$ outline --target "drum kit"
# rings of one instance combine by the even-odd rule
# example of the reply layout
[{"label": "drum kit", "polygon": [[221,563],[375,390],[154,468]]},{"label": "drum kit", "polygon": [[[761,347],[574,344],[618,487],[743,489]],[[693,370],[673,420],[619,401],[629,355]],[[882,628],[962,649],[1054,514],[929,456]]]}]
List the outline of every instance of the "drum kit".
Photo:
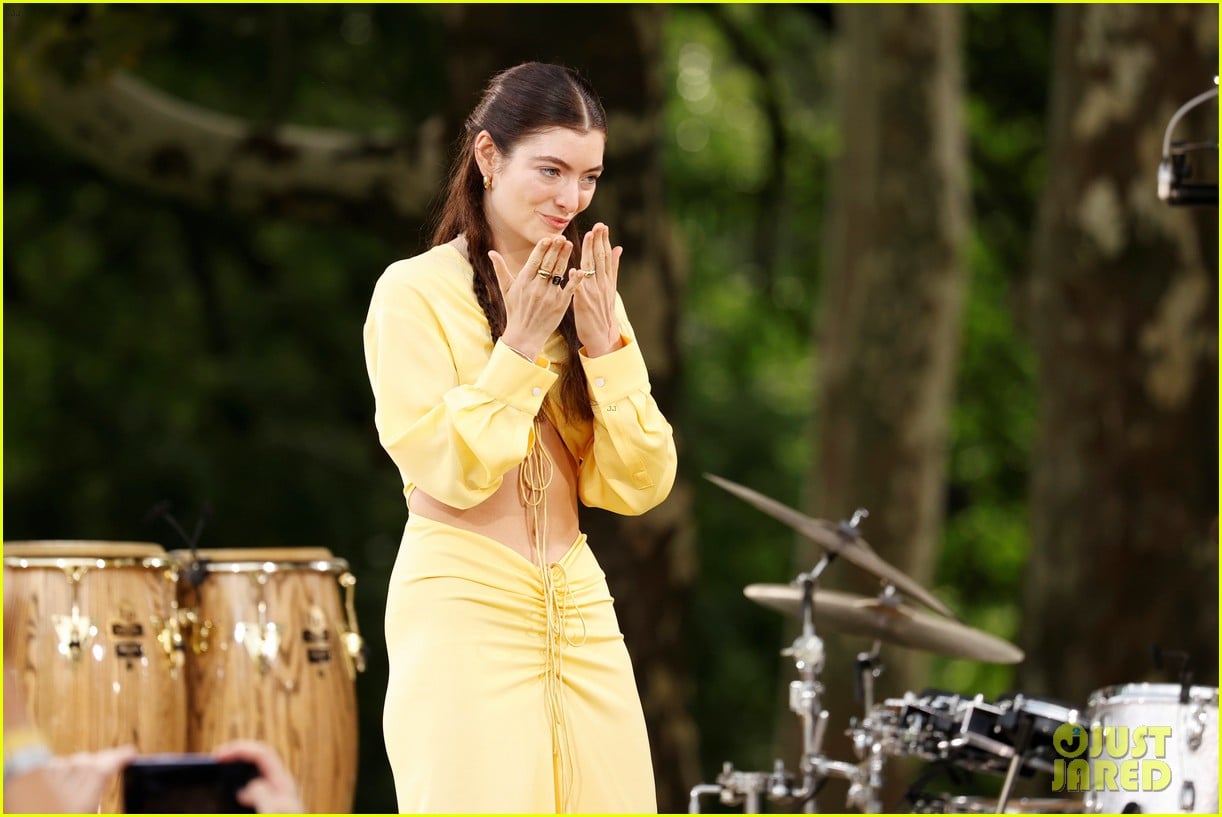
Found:
[{"label": "drum kit", "polygon": [[[721,807],[741,807],[745,813],[760,813],[766,804],[776,811],[817,812],[816,796],[828,778],[848,781],[845,809],[880,813],[888,758],[911,758],[949,769],[989,774],[1004,778],[996,799],[909,790],[911,811],[919,813],[1169,813],[1218,811],[1218,688],[1191,685],[1191,676],[1182,673],[1179,684],[1129,684],[1096,690],[1083,708],[1019,693],[995,699],[930,690],[874,702],[874,685],[883,670],[877,658],[883,643],[978,661],[1016,665],[1025,654],[1011,643],[959,622],[937,598],[875,554],[859,533],[864,510],[839,523],[816,520],[742,485],[706,473],[709,480],[823,547],[819,562],[788,585],[752,584],[744,588],[747,599],[800,620],[802,631],[782,655],[792,658],[799,679],[789,685],[789,709],[800,719],[801,755],[793,772],[779,758],[771,771],[742,771],[727,762],[713,783],[700,783],[690,790],[689,813],[700,813],[702,797],[716,797]],[[822,752],[830,715],[822,705],[825,652],[818,628],[873,639],[873,650],[857,655],[855,674],[864,708],[847,729],[855,759],[833,760]],[[874,598],[821,589],[816,585],[827,567],[839,557],[880,578],[883,588]],[[1015,780],[1038,773],[1052,775],[1049,793],[1063,796],[1029,798],[1014,796]]]},{"label": "drum kit", "polygon": [[[84,541],[6,542],[4,549],[4,670],[25,694],[33,719],[56,755],[98,750],[131,743],[142,753],[208,752],[221,743],[240,738],[261,740],[274,748],[298,783],[307,812],[351,812],[357,765],[356,673],[364,670],[364,647],[354,611],[354,579],[345,561],[320,548],[166,550],[157,544]],[[122,811],[117,783],[103,799],[103,812]]]}]

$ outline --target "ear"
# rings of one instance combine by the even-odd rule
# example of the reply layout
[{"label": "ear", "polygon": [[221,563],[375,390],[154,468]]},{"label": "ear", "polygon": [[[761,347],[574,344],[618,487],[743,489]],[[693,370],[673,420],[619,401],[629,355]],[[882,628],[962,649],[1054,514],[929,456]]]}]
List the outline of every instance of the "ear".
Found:
[{"label": "ear", "polygon": [[475,138],[473,147],[474,157],[481,173],[487,175],[493,174],[499,166],[501,161],[501,154],[491,136],[486,130],[481,130]]}]

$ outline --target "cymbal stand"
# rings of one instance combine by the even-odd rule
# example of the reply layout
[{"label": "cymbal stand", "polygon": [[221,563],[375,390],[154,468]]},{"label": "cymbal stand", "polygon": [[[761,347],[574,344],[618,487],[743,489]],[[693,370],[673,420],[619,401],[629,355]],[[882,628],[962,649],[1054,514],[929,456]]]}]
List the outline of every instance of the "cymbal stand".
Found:
[{"label": "cymbal stand", "polygon": [[[808,812],[816,811],[814,799],[821,778],[836,776],[850,781],[848,804],[861,806],[867,812],[881,812],[878,794],[881,790],[882,761],[881,748],[862,764],[855,764],[829,760],[820,754],[829,716],[827,710],[821,708],[820,697],[823,689],[816,679],[823,666],[823,642],[815,635],[813,619],[814,585],[836,554],[828,551],[809,574],[800,574],[797,580],[802,582],[803,594],[801,608],[803,632],[791,647],[781,654],[794,656],[800,679],[790,684],[790,707],[802,721],[803,749],[802,761],[803,786],[790,795],[806,806]],[[842,520],[838,526],[840,534],[851,542],[857,538],[860,521],[870,515],[865,508],[857,508],[849,521]],[[861,676],[872,700],[874,671],[871,659],[870,677]],[[876,643],[873,652],[875,657],[880,645]]]},{"label": "cymbal stand", "polygon": [[725,763],[716,783],[696,785],[690,792],[689,813],[700,813],[700,796],[716,794],[724,805],[744,804],[744,813],[760,813],[763,796],[772,801],[798,801],[809,814],[816,810],[814,796],[817,791],[816,763],[828,722],[828,712],[821,707],[820,699],[823,689],[817,678],[824,665],[823,641],[815,634],[813,618],[814,588],[818,578],[836,555],[826,552],[810,572],[799,574],[794,583],[801,583],[803,591],[801,606],[802,631],[790,647],[782,650],[782,655],[792,657],[799,674],[799,680],[791,682],[789,700],[791,710],[800,717],[802,728],[802,785],[794,789],[791,776],[785,769],[783,761],[777,760],[771,773],[737,771],[730,762]]},{"label": "cymbal stand", "polygon": [[1032,734],[1034,729],[1032,720],[1028,718],[1020,718],[1018,722],[1017,733],[1015,737],[1014,750],[998,800],[996,814],[1006,813],[1006,807],[1016,776],[1026,760],[1027,751],[1030,746]]},{"label": "cymbal stand", "polygon": [[874,700],[874,683],[881,675],[884,668],[879,659],[882,640],[875,640],[870,651],[858,653],[856,661],[856,698],[863,703],[863,714],[867,717],[873,708]]},{"label": "cymbal stand", "polygon": [[[823,641],[814,630],[814,589],[819,578],[836,556],[836,552],[826,551],[810,573],[800,573],[793,582],[802,586],[801,615],[803,632],[780,654],[793,658],[800,679],[790,683],[789,707],[801,720],[802,747],[801,766],[802,782],[798,788],[793,788],[792,777],[785,769],[783,761],[777,760],[771,773],[738,771],[727,761],[715,785],[696,785],[690,792],[689,813],[700,813],[699,797],[716,793],[724,805],[744,804],[744,813],[760,813],[763,796],[771,801],[800,803],[805,813],[816,813],[815,798],[823,778],[830,776],[842,777],[850,782],[849,804],[861,806],[865,812],[881,812],[882,760],[881,747],[876,747],[867,759],[857,764],[829,760],[820,755],[830,713],[821,706],[822,686],[818,680],[825,658]],[[858,525],[869,513],[859,507],[849,521],[842,521],[839,526],[841,534],[850,541],[856,538]],[[871,699],[876,671],[871,659],[869,686]]]}]

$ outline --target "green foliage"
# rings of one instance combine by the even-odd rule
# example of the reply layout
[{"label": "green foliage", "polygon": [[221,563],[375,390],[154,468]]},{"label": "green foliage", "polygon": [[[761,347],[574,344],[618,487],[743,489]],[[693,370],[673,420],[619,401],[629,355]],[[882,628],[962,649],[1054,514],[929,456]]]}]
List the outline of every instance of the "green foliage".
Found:
[{"label": "green foliage", "polygon": [[[73,161],[11,111],[6,113],[5,498],[6,538],[150,539],[177,546],[168,528],[142,524],[145,509],[166,498],[188,524],[206,501],[216,510],[202,542],[208,546],[325,546],[350,560],[358,577],[358,611],[372,656],[381,656],[385,585],[405,517],[398,480],[375,439],[359,334],[373,281],[388,262],[416,250],[416,235],[383,236],[197,211],[136,193]],[[681,468],[693,487],[700,569],[691,607],[692,712],[702,732],[702,771],[708,776],[727,758],[746,769],[771,763],[776,692],[782,679],[780,617],[743,599],[743,585],[789,581],[793,536],[700,478],[707,471],[733,478],[793,506],[802,506],[802,481],[810,466],[814,359],[811,324],[818,300],[827,170],[838,140],[829,94],[835,39],[813,6],[742,5],[708,9],[674,6],[666,30],[665,167],[670,205],[689,272],[682,331]],[[1007,638],[1018,633],[1019,575],[1027,549],[1027,459],[1033,431],[1032,359],[1013,318],[1035,195],[1043,179],[1042,140],[1051,13],[1043,7],[968,8],[968,109],[976,222],[949,466],[946,533],[936,581],[938,593],[974,625]],[[262,121],[395,130],[444,110],[446,57],[437,8],[421,6],[160,6],[9,7],[5,17],[21,14],[20,49],[5,48],[8,61],[49,53],[68,77],[127,64],[170,93],[230,114]],[[386,811],[395,801],[380,737],[385,661],[375,660],[359,684],[362,745],[357,811]],[[1010,683],[1009,669],[941,660],[929,685],[993,695]]]},{"label": "green foliage", "polygon": [[781,620],[741,596],[746,583],[787,581],[793,536],[701,478],[704,471],[728,476],[797,506],[802,480],[810,465],[806,423],[814,397],[810,336],[819,261],[818,225],[821,221],[829,137],[825,76],[809,54],[823,52],[826,36],[801,10],[734,7],[730,24],[769,55],[771,78],[781,89],[789,150],[782,164],[787,173],[780,194],[780,223],[762,225],[777,238],[771,267],[764,268],[755,254],[759,217],[769,203],[761,200],[772,137],[759,101],[761,77],[744,66],[708,12],[678,7],[672,9],[667,36],[668,88],[666,162],[670,202],[687,256],[689,279],[682,331],[684,366],[681,467],[693,484],[701,569],[691,608],[694,713],[702,734],[702,767],[710,774],[727,758],[743,764],[770,762]]},{"label": "green foliage", "polygon": [[[701,571],[692,606],[695,714],[702,731],[702,768],[709,776],[728,758],[742,768],[770,768],[777,691],[793,670],[777,658],[783,630],[776,614],[755,608],[740,595],[746,583],[790,581],[793,538],[783,529],[699,478],[705,470],[733,478],[795,507],[802,506],[802,481],[809,467],[813,377],[812,318],[816,311],[827,167],[839,141],[828,96],[834,36],[800,9],[736,5],[721,19],[702,10],[675,8],[668,33],[669,83],[667,166],[671,202],[689,258],[689,290],[683,330],[685,361],[682,467],[694,481]],[[1028,549],[1027,482],[1035,413],[1033,356],[1016,323],[1016,289],[1021,281],[1036,196],[1043,179],[1042,141],[1051,27],[1048,8],[970,7],[966,13],[967,104],[975,223],[968,260],[971,282],[965,307],[961,359],[948,455],[947,519],[935,583],[937,592],[971,625],[1012,640],[1019,634],[1020,580]],[[760,106],[760,79],[730,44],[737,37],[760,45],[781,88],[788,150],[781,162],[787,172],[777,236],[783,236],[772,269],[761,270],[752,255],[755,222],[766,203],[750,195],[761,188],[771,142]],[[993,697],[1010,688],[1013,668],[935,658],[928,686]],[[727,38],[725,17],[739,31]]]},{"label": "green foliage", "polygon": [[[1030,456],[1036,427],[1035,355],[1021,329],[1020,289],[1025,277],[1035,205],[1046,173],[1043,151],[1051,48],[1052,10],[1037,6],[971,6],[966,9],[965,58],[974,225],[968,257],[971,280],[965,312],[956,401],[951,418],[945,533],[937,571],[937,592],[971,625],[1008,639],[1019,642],[1023,576],[1030,542],[1028,507]],[[1013,667],[936,659],[932,668],[931,686],[993,696],[1012,688]]]}]

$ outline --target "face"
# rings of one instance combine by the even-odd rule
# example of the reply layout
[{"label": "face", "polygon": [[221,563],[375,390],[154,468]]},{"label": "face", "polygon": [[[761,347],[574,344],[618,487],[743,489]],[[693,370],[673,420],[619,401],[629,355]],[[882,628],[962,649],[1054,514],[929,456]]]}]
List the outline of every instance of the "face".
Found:
[{"label": "face", "polygon": [[563,232],[575,216],[587,208],[592,201],[598,177],[602,173],[605,133],[595,130],[584,133],[566,128],[552,128],[520,140],[509,155],[499,153],[485,131],[476,139],[476,152],[481,171],[492,176],[492,189],[485,191],[485,209],[493,235],[494,247],[504,254],[528,253],[541,238]]}]

